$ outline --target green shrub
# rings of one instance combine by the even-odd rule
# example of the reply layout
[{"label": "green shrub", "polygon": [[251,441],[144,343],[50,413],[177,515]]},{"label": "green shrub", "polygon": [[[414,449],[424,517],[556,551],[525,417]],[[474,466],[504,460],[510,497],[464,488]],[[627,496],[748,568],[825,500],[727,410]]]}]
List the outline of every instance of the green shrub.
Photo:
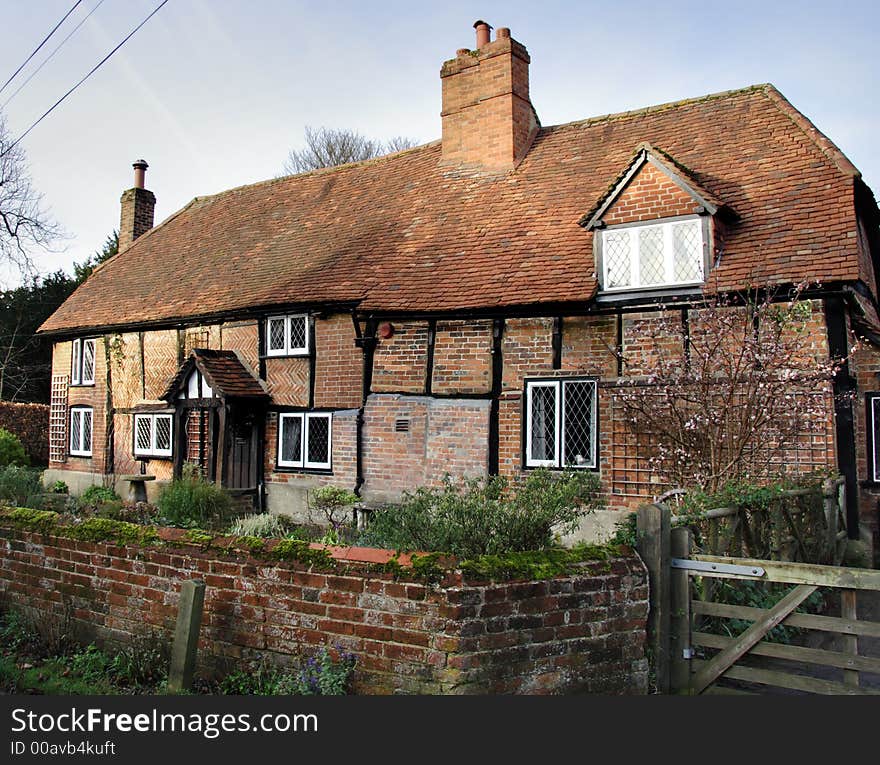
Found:
[{"label": "green shrub", "polygon": [[33,498],[43,490],[40,480],[40,471],[17,465],[9,465],[0,470],[0,501],[19,506],[27,506],[33,503]]},{"label": "green shrub", "polygon": [[357,661],[353,654],[340,650],[334,655],[324,646],[317,654],[306,661],[297,673],[284,675],[280,680],[276,690],[276,695],[347,695],[351,680]]},{"label": "green shrub", "polygon": [[173,481],[164,488],[160,494],[158,501],[159,513],[163,524],[185,528],[200,528],[216,526],[231,512],[232,500],[228,491],[213,483],[205,481],[194,466],[186,465],[182,477]]},{"label": "green shrub", "polygon": [[97,513],[105,503],[118,504],[121,508],[121,499],[112,488],[97,484],[89,487],[81,494],[77,501],[77,507],[79,512],[88,513]]},{"label": "green shrub", "polygon": [[14,434],[7,430],[0,428],[0,467],[5,467],[10,465],[25,466],[29,465],[29,460],[21,440]]},{"label": "green shrub", "polygon": [[298,670],[293,672],[284,672],[270,667],[263,662],[226,675],[219,683],[219,692],[230,695],[344,695],[348,693],[352,676],[357,663],[356,657],[352,654],[338,649],[334,654],[324,646],[315,656],[308,658]]},{"label": "green shrub", "polygon": [[610,544],[625,545],[636,549],[638,539],[637,524],[637,514],[633,512],[628,514],[622,519],[615,523],[614,533],[609,540]]},{"label": "green shrub", "polygon": [[354,504],[359,501],[359,497],[349,490],[331,485],[327,485],[314,490],[310,497],[310,503],[313,508],[323,514],[331,528],[337,529],[346,524],[351,522],[351,509]]},{"label": "green shrub", "polygon": [[168,643],[156,635],[140,635],[132,637],[128,643],[113,656],[110,668],[113,679],[117,684],[128,687],[139,686],[155,686],[167,679],[170,660]]},{"label": "green shrub", "polygon": [[60,480],[56,480],[48,489],[48,493],[63,494],[69,494],[69,488],[65,481]]},{"label": "green shrub", "polygon": [[598,475],[592,472],[571,470],[558,473],[540,469],[530,472],[526,478],[511,482],[501,476],[478,479],[455,480],[447,476],[441,488],[420,488],[413,494],[406,494],[401,505],[379,509],[374,513],[361,542],[391,549],[437,551],[464,557],[543,549],[552,546],[555,533],[566,533],[575,529],[582,516],[600,506]]}]

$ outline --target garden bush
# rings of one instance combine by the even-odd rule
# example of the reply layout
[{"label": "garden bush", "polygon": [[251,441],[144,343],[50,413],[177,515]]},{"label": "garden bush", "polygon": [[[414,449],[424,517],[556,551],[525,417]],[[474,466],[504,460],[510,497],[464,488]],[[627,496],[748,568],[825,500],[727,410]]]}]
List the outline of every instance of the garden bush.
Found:
[{"label": "garden bush", "polygon": [[40,480],[40,471],[17,465],[8,465],[0,470],[0,501],[20,507],[29,507],[34,504],[35,497],[43,490]]},{"label": "garden bush", "polygon": [[230,512],[233,504],[230,493],[214,483],[206,481],[200,475],[196,466],[186,464],[184,468],[182,477],[173,481],[165,487],[160,494],[158,501],[159,512],[162,522],[167,525],[185,528],[216,527]]},{"label": "garden bush", "polygon": [[232,672],[223,678],[219,684],[220,692],[227,695],[346,695],[349,690],[352,676],[358,660],[353,654],[340,650],[334,653],[324,646],[315,656],[308,658],[298,670],[291,672],[286,672],[275,669],[263,663]]},{"label": "garden bush", "polygon": [[29,460],[24,447],[21,441],[16,435],[5,429],[0,428],[0,468],[11,465],[24,466],[29,465]]},{"label": "garden bush", "polygon": [[462,557],[545,549],[554,544],[554,535],[574,531],[581,517],[601,506],[598,476],[593,472],[570,470],[559,473],[538,469],[529,473],[527,477],[513,481],[502,476],[455,480],[448,476],[440,488],[420,488],[413,494],[406,494],[400,505],[374,511],[361,543],[394,549],[444,552]]}]

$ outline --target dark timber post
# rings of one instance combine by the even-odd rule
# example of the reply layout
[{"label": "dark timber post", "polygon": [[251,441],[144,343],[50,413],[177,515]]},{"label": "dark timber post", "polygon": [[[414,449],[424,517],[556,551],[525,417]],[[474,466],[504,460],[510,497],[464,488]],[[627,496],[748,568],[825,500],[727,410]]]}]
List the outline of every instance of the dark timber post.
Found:
[{"label": "dark timber post", "polygon": [[669,656],[670,640],[670,509],[664,504],[653,504],[640,506],[637,512],[637,549],[648,571],[649,587],[648,643],[653,656],[657,688],[660,693],[668,693],[670,688]]},{"label": "dark timber post", "polygon": [[205,582],[200,580],[191,580],[182,582],[178,615],[171,658],[168,687],[171,692],[182,692],[190,689],[192,684],[204,601]]},{"label": "dark timber post", "polygon": [[498,475],[499,471],[500,429],[500,405],[499,401],[502,390],[503,378],[503,355],[502,344],[505,325],[505,320],[502,318],[493,320],[492,331],[492,362],[488,441],[488,472],[490,476]]},{"label": "dark timber post", "polygon": [[[851,376],[848,362],[845,359],[833,381],[833,390],[838,469],[845,479],[846,513],[849,539],[859,539],[858,487],[856,465],[855,430],[853,404],[856,382]],[[825,314],[830,358],[847,358],[849,351],[846,323],[845,305],[842,297],[835,295],[825,298]]]}]

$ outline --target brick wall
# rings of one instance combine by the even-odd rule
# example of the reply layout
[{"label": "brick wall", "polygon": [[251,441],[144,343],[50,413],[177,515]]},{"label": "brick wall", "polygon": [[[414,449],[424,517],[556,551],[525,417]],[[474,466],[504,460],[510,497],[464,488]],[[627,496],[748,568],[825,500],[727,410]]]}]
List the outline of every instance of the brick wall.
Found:
[{"label": "brick wall", "polygon": [[315,375],[315,407],[360,407],[362,400],[363,353],[356,345],[354,327],[350,314],[338,314],[325,319],[318,319],[315,323],[316,364]]},{"label": "brick wall", "polygon": [[427,368],[428,322],[412,322],[394,321],[394,333],[391,338],[380,339],[375,350],[372,383],[372,391],[377,392],[405,392],[420,393],[425,391]]},{"label": "brick wall", "polygon": [[681,332],[676,329],[671,328],[659,318],[656,313],[628,314],[623,317],[623,346],[622,350],[623,368],[625,376],[646,376],[658,370],[659,359],[684,358],[684,350]]},{"label": "brick wall", "polygon": [[432,382],[432,392],[440,394],[466,394],[488,393],[491,389],[492,351],[492,321],[438,321],[436,327]]},{"label": "brick wall", "polygon": [[[363,465],[366,481],[361,493],[367,502],[376,503],[398,500],[403,491],[411,491],[420,486],[438,486],[447,472],[455,476],[484,475],[488,468],[488,432],[489,400],[459,400],[389,394],[373,394],[368,399],[364,413],[363,440]],[[406,431],[399,429],[404,422]]]},{"label": "brick wall", "polygon": [[178,369],[178,357],[179,339],[177,330],[158,330],[144,333],[143,340],[144,370],[145,377],[144,390],[144,398],[148,400],[157,400],[162,396]]},{"label": "brick wall", "polygon": [[[220,668],[241,668],[242,661],[265,659],[283,666],[321,646],[338,646],[358,655],[355,692],[363,694],[480,694],[645,693],[647,689],[645,646],[648,589],[645,569],[635,554],[583,566],[578,574],[545,581],[490,584],[466,581],[453,571],[438,585],[398,580],[354,565],[328,573],[306,570],[296,563],[275,563],[234,554],[222,556],[196,548],[129,548],[28,533],[0,525],[0,590],[7,606],[36,609],[44,621],[68,609],[83,637],[123,644],[133,636],[157,631],[169,640],[174,631],[181,581],[202,578],[207,585],[196,673],[207,676]],[[166,538],[180,530],[160,530]]]},{"label": "brick wall", "polygon": [[553,320],[549,318],[530,318],[526,319],[510,319],[506,321],[504,336],[502,340],[503,368],[502,391],[522,391],[524,377],[545,376],[553,373],[552,363],[553,359],[552,344]]},{"label": "brick wall", "polygon": [[259,333],[258,326],[256,321],[227,322],[221,326],[220,345],[221,350],[236,350],[250,367],[253,373],[257,375],[259,368]]},{"label": "brick wall", "polygon": [[622,224],[677,216],[694,214],[698,203],[686,192],[677,185],[661,170],[649,163],[645,163],[603,216],[603,221],[608,225]]},{"label": "brick wall", "polygon": [[32,465],[48,465],[49,451],[49,406],[44,404],[6,402],[0,400],[0,427],[16,435],[21,441]]},{"label": "brick wall", "polygon": [[279,405],[300,406],[308,406],[309,400],[309,390],[310,362],[307,357],[271,357],[266,359],[266,381],[274,402]]}]

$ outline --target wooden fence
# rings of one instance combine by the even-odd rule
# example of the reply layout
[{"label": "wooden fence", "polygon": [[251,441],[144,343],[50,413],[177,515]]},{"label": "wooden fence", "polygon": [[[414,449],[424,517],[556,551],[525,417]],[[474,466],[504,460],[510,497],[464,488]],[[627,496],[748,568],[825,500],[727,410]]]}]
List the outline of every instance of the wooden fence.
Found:
[{"label": "wooden fence", "polygon": [[[758,559],[693,553],[691,531],[686,525],[673,528],[674,519],[666,505],[647,505],[638,511],[638,547],[649,572],[651,607],[649,618],[649,640],[653,651],[657,688],[662,693],[752,693],[772,687],[790,693],[852,694],[880,694],[880,657],[865,655],[859,640],[880,638],[880,623],[858,618],[858,592],[880,599],[880,571],[811,564],[788,560]],[[768,583],[780,589],[794,585],[788,592],[780,592],[778,601],[764,608],[716,601],[713,587],[695,587],[695,583],[710,583],[720,579]],[[821,589],[828,593],[827,602],[834,601],[838,615],[803,613],[795,610]],[[792,645],[776,642],[771,632],[780,625],[797,630]],[[728,630],[726,634],[708,627],[731,622],[750,623],[743,631]],[[839,546],[839,529],[825,538],[836,557]],[[810,635],[837,636],[830,644],[810,639]]]}]

